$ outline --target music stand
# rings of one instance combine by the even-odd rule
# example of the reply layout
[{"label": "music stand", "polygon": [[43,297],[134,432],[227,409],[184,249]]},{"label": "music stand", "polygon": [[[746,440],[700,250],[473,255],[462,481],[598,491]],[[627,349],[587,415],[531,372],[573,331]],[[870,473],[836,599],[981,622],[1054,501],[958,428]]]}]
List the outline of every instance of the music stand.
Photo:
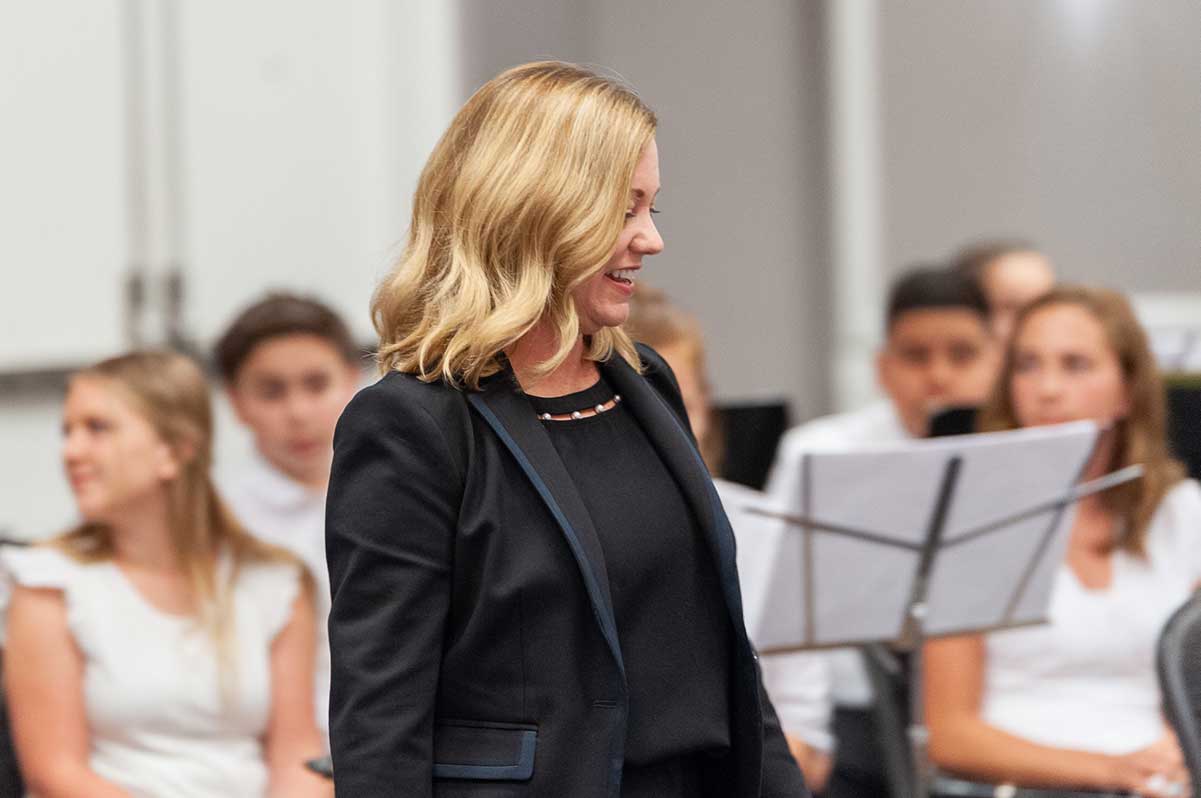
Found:
[{"label": "music stand", "polygon": [[911,651],[910,738],[917,796],[929,795],[930,777],[923,703],[922,646],[928,637],[985,632],[1044,622],[1055,575],[1063,556],[1075,501],[1140,477],[1142,466],[1133,466],[1078,485],[1099,433],[1090,421],[1057,426],[918,441],[874,449],[806,454],[802,463],[800,508],[747,505],[740,509],[782,525],[776,534],[771,578],[761,598],[801,607],[800,619],[748,606],[747,617],[756,619],[752,637],[765,653],[887,642]]}]

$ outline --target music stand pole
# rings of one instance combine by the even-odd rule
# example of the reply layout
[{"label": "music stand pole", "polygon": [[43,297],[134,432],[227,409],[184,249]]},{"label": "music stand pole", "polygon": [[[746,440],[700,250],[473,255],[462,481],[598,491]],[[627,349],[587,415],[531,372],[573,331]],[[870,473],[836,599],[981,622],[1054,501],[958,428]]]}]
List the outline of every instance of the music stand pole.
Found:
[{"label": "music stand pole", "polygon": [[916,798],[928,798],[932,779],[928,748],[929,735],[924,716],[923,648],[925,641],[925,622],[928,607],[926,603],[930,576],[935,556],[942,542],[948,512],[962,465],[962,457],[954,456],[947,463],[922,551],[917,574],[907,610],[909,625],[906,636],[910,649],[909,676],[910,721],[908,731],[914,771],[914,791]]}]

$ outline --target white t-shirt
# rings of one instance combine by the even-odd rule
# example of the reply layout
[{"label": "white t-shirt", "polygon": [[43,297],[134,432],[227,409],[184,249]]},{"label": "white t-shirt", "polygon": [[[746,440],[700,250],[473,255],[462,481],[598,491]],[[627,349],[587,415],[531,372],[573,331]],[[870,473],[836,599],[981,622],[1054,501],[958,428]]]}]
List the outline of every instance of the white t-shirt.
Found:
[{"label": "white t-shirt", "polygon": [[270,712],[270,651],[272,642],[288,621],[300,583],[298,567],[285,564],[255,564],[242,566],[233,589],[234,642],[228,705],[223,703],[215,644],[194,618],[166,613],[151,605],[112,561],[82,564],[53,548],[37,547],[0,549],[0,569],[7,599],[11,584],[62,590],[65,599],[68,627],[84,658],[84,698],[91,745],[90,766],[97,774],[139,798],[263,798],[269,782],[262,744]]},{"label": "white t-shirt", "polygon": [[[801,463],[803,454],[824,451],[843,451],[912,439],[891,403],[881,401],[856,411],[823,417],[789,430],[781,440],[769,478],[766,490],[775,505],[799,513],[801,506]],[[791,712],[784,694],[796,681],[805,678],[810,669],[809,658],[822,657],[830,670],[830,699],[837,705],[860,708],[870,706],[873,700],[873,691],[859,651],[852,648],[842,648],[819,654],[774,654],[771,663],[764,662],[765,675],[770,672],[769,687],[773,699],[782,715]],[[807,700],[802,694],[797,701]]]},{"label": "white t-shirt", "polygon": [[1052,593],[1048,625],[987,634],[982,718],[990,724],[1041,745],[1114,754],[1126,753],[1152,744],[1165,730],[1155,666],[1156,641],[1166,620],[1191,594],[1201,579],[1201,487],[1190,479],[1175,486],[1163,499],[1147,532],[1145,560],[1121,551],[1112,554],[1112,582],[1106,589],[1085,589],[1068,565],[1061,565]]},{"label": "white t-shirt", "polygon": [[315,611],[317,627],[317,651],[314,665],[315,681],[314,705],[317,727],[327,735],[330,674],[330,661],[327,624],[330,605],[330,586],[325,554],[325,493],[311,489],[291,479],[257,454],[245,469],[233,474],[218,474],[217,482],[222,496],[241,523],[259,539],[289,551],[303,562],[313,576],[315,584]]},{"label": "white t-shirt", "polygon": [[[764,655],[760,659],[765,687],[775,708],[782,728],[788,733],[819,749],[829,751],[833,746],[833,739],[829,730],[831,709],[829,670],[825,655],[807,653]],[[737,564],[746,626],[753,643],[761,614],[770,607],[770,578],[778,546],[778,535],[788,533],[769,520],[745,512],[742,507],[761,502],[762,494],[747,487],[720,479],[713,479],[714,484],[731,523],[737,542]]]}]

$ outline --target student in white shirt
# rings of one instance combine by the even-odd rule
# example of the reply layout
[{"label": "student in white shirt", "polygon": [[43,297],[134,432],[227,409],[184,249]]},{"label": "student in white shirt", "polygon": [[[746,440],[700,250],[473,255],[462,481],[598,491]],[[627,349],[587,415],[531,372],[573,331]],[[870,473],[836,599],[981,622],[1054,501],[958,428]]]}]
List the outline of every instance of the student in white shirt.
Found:
[{"label": "student in white shirt", "polygon": [[[808,452],[854,449],[926,436],[931,415],[944,407],[981,404],[991,388],[998,362],[998,350],[988,325],[988,307],[977,284],[961,272],[941,267],[920,267],[905,272],[891,286],[885,314],[886,339],[876,358],[878,384],[888,398],[860,410],[821,418],[789,430],[781,440],[766,490],[778,506],[800,510],[800,474],[802,457]],[[883,764],[871,718],[873,692],[858,649],[842,649],[825,654],[831,674],[837,756],[827,796],[887,795]],[[765,681],[783,718],[790,710],[786,687],[804,674],[793,674],[794,667],[809,668],[806,656],[790,654],[763,658]]]},{"label": "student in white shirt", "polygon": [[243,798],[331,796],[331,788],[304,768],[305,759],[320,755],[322,743],[314,722],[311,690],[315,631],[311,583],[297,559],[250,536],[227,511],[210,482],[211,418],[207,381],[197,365],[179,354],[143,352],[110,359],[77,373],[70,382],[63,415],[63,461],[81,519],[74,529],[43,544],[0,553],[0,574],[9,599],[5,627],[5,686],[20,765],[31,792],[41,798]]},{"label": "student in white shirt", "polygon": [[328,729],[329,656],[326,626],[330,591],[324,544],[325,494],[329,476],[335,423],[361,381],[360,353],[343,321],[327,306],[308,298],[275,292],[248,307],[234,319],[216,345],[215,358],[237,417],[253,434],[256,457],[245,469],[220,472],[217,478],[234,513],[258,538],[292,552],[310,569],[316,583],[318,634],[315,698],[319,728]]},{"label": "student in white shirt", "polygon": [[[739,523],[746,517],[737,511],[739,506],[759,495],[749,488],[719,478],[723,456],[722,433],[713,412],[707,375],[703,337],[697,319],[671,303],[663,292],[639,282],[630,303],[630,316],[623,327],[634,340],[651,345],[668,363],[676,377],[700,452],[711,473],[738,540],[737,561],[749,633],[754,641],[756,607],[771,600],[764,596],[773,550],[760,529],[748,530]],[[829,677],[824,658],[811,655],[794,655],[787,683],[774,678],[775,657],[761,657],[764,680],[790,748],[803,773],[807,787],[816,792],[822,791],[830,773],[832,740],[829,730]]]},{"label": "student in white shirt", "polygon": [[1056,281],[1051,261],[1031,243],[1019,240],[985,240],[969,244],[960,249],[952,259],[953,268],[977,282],[989,306],[990,322],[997,340],[1006,341],[1012,333],[1014,321],[1022,308],[1050,290]]},{"label": "student in white shirt", "polygon": [[1028,306],[1018,318],[999,383],[981,418],[984,429],[1002,429],[1092,419],[1106,428],[1083,476],[1086,480],[1137,462],[1145,468],[1143,478],[1079,503],[1065,559],[1056,578],[1046,626],[934,641],[925,649],[926,701],[932,757],[942,768],[978,779],[1023,785],[1127,791],[1156,798],[1191,794],[1179,746],[1163,718],[1154,662],[1156,640],[1165,620],[1201,583],[1201,490],[1169,455],[1164,439],[1165,415],[1163,388],[1144,334],[1124,297],[1109,290],[1061,286]]}]

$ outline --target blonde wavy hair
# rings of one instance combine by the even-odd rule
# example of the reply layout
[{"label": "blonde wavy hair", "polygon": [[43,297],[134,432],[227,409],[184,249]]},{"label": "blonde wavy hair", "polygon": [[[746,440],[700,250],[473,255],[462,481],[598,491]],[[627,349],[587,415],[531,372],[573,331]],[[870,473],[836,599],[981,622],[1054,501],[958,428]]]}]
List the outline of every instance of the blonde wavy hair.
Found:
[{"label": "blonde wavy hair", "polygon": [[[75,373],[73,380],[96,380],[112,390],[153,427],[160,439],[170,447],[179,466],[179,475],[168,484],[169,537],[179,565],[187,577],[196,604],[197,618],[214,642],[221,662],[223,678],[229,676],[232,659],[232,590],[239,568],[249,562],[276,562],[299,565],[299,561],[287,552],[257,540],[239,523],[220,499],[211,478],[213,422],[208,383],[201,369],[186,356],[169,352],[148,351],[131,353],[106,360]],[[105,523],[87,520],[47,543],[85,564],[111,559],[115,551],[110,527]],[[219,573],[218,562],[225,555],[232,566],[227,573]],[[311,580],[305,578],[305,590],[312,590]]]},{"label": "blonde wavy hair", "polygon": [[[522,65],[503,72],[480,88],[461,108],[431,154],[415,190],[407,245],[397,265],[376,289],[372,302],[372,318],[380,340],[377,358],[382,373],[395,370],[472,389],[503,367],[503,352],[541,321],[549,322],[557,336],[558,350],[534,371],[546,375],[564,361],[581,333],[571,292],[603,268],[622,229],[635,167],[656,131],[656,116],[632,90],[617,80],[573,64],[549,61]],[[636,368],[642,367],[633,344],[621,328],[605,328],[588,337],[586,357],[600,361],[616,353]]]},{"label": "blonde wavy hair", "polygon": [[1109,468],[1116,469],[1142,463],[1144,470],[1143,478],[1111,489],[1102,495],[1105,504],[1123,523],[1118,546],[1136,555],[1145,554],[1145,538],[1149,524],[1165,494],[1184,477],[1184,469],[1170,454],[1166,442],[1166,410],[1165,389],[1145,333],[1123,294],[1108,289],[1069,285],[1060,285],[1028,305],[1019,314],[1006,353],[1002,371],[990,399],[981,412],[980,427],[986,431],[1020,427],[1010,388],[1016,364],[1016,342],[1025,323],[1035,314],[1047,308],[1065,305],[1078,307],[1089,313],[1103,328],[1108,345],[1116,357],[1130,398],[1129,413],[1115,424],[1116,444]]}]

